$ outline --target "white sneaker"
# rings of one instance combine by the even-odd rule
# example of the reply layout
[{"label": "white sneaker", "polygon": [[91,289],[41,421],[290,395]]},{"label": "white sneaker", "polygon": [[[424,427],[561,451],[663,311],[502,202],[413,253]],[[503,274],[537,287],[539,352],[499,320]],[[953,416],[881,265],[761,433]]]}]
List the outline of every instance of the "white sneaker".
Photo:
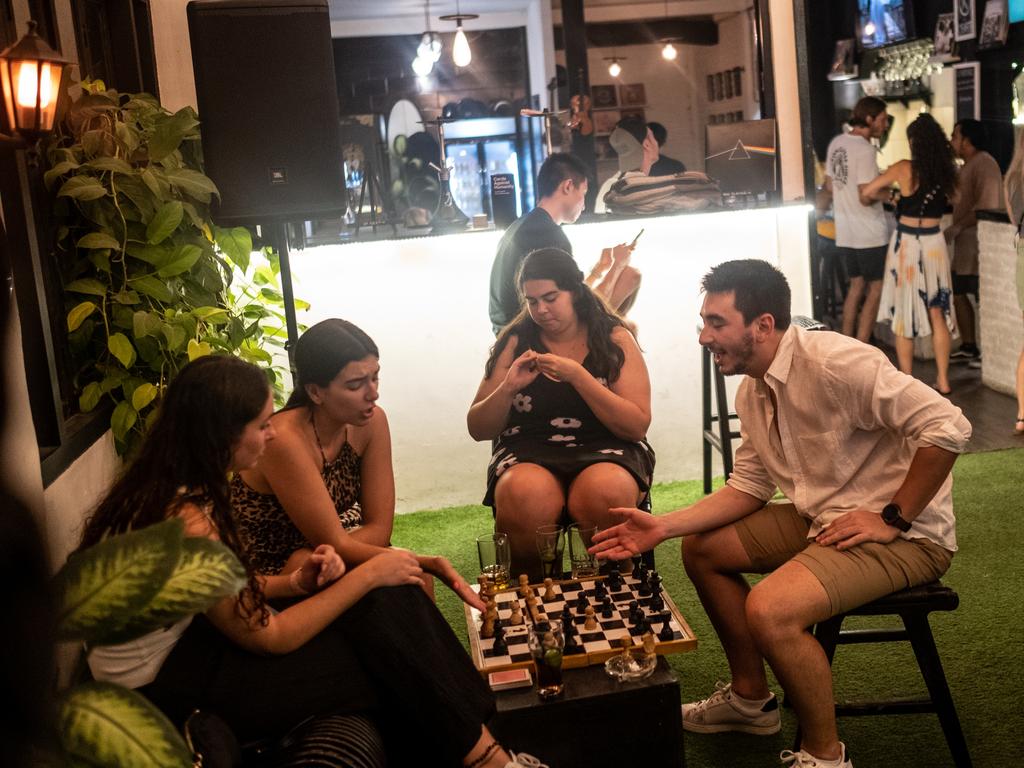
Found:
[{"label": "white sneaker", "polygon": [[845,745],[840,742],[842,753],[838,761],[822,761],[802,749],[795,753],[789,750],[785,750],[780,753],[780,758],[783,763],[793,768],[852,768],[852,763],[849,758]]},{"label": "white sneaker", "polygon": [[526,753],[520,753],[518,754],[509,752],[512,760],[506,764],[505,768],[549,768],[546,764],[541,763],[540,760]]},{"label": "white sneaker", "polygon": [[682,705],[683,730],[699,733],[714,733],[732,731],[761,735],[770,735],[779,732],[781,728],[781,720],[777,699],[773,693],[759,711],[744,711],[732,692],[731,684],[725,684],[719,681],[716,685],[716,692],[706,699],[696,702]]}]

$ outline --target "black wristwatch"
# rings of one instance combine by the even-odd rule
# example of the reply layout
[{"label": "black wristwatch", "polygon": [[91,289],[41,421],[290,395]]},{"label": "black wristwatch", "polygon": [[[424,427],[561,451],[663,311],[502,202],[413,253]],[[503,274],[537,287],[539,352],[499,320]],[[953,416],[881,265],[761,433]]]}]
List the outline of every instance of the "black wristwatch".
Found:
[{"label": "black wristwatch", "polygon": [[899,505],[895,503],[889,503],[883,507],[881,514],[882,520],[887,524],[898,529],[903,532],[908,532],[911,528],[911,523],[901,516],[902,511]]}]

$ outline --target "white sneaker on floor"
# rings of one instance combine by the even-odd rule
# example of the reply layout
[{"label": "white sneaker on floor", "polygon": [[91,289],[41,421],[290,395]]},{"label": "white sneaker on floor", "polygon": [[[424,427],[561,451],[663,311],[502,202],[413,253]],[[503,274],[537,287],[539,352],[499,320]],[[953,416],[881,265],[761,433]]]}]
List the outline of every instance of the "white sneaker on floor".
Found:
[{"label": "white sneaker on floor", "polygon": [[506,764],[505,768],[549,768],[546,764],[541,763],[540,760],[526,753],[510,753],[512,760]]},{"label": "white sneaker on floor", "polygon": [[844,744],[840,743],[842,754],[838,761],[823,761],[802,749],[797,752],[785,750],[780,753],[780,760],[791,768],[834,768],[853,768]]},{"label": "white sneaker on floor", "polygon": [[731,690],[731,685],[718,682],[714,693],[706,699],[696,702],[682,705],[683,730],[699,733],[714,733],[732,731],[761,735],[769,735],[777,733],[781,728],[781,720],[777,698],[772,693],[767,702],[758,709],[752,711],[740,704]]}]

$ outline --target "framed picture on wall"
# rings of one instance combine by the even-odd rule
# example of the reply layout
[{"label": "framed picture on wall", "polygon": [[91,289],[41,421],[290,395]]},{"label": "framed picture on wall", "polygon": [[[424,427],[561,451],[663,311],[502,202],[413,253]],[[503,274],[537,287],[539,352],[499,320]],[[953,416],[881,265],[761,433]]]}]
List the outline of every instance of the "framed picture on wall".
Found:
[{"label": "framed picture on wall", "polygon": [[940,62],[953,60],[955,48],[954,31],[954,13],[945,13],[938,16],[936,23],[934,35],[934,48],[933,59]]},{"label": "framed picture on wall", "polygon": [[631,84],[623,84],[619,86],[620,96],[620,104],[625,107],[628,106],[646,106],[646,100],[645,87],[643,83],[633,83]]},{"label": "framed picture on wall", "polygon": [[590,88],[593,108],[606,108],[618,106],[617,93],[616,85],[595,85]]},{"label": "framed picture on wall", "polygon": [[607,109],[593,112],[593,118],[595,134],[600,135],[605,135],[610,134],[617,124],[621,117],[619,110],[611,109]]},{"label": "framed picture on wall", "polygon": [[976,36],[975,5],[975,0],[954,0],[955,4],[955,41],[973,40]]},{"label": "framed picture on wall", "polygon": [[979,40],[979,49],[989,49],[999,47],[1005,44],[1008,34],[1008,21],[1006,0],[987,0]]},{"label": "framed picture on wall", "polygon": [[621,117],[635,116],[646,123],[645,109],[637,107],[632,108],[624,108],[620,111]]},{"label": "framed picture on wall", "polygon": [[980,119],[980,62],[974,61],[954,65],[955,91],[955,109],[954,120],[958,121],[965,118]]}]

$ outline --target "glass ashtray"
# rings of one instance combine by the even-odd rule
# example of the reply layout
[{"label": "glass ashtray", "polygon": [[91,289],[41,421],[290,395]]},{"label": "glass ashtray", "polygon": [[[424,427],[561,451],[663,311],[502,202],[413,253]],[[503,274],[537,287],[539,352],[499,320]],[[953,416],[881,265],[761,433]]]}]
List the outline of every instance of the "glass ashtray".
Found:
[{"label": "glass ashtray", "polygon": [[607,660],[604,665],[607,674],[620,682],[640,680],[649,677],[653,672],[657,664],[657,658],[656,654],[638,656],[618,654]]}]

